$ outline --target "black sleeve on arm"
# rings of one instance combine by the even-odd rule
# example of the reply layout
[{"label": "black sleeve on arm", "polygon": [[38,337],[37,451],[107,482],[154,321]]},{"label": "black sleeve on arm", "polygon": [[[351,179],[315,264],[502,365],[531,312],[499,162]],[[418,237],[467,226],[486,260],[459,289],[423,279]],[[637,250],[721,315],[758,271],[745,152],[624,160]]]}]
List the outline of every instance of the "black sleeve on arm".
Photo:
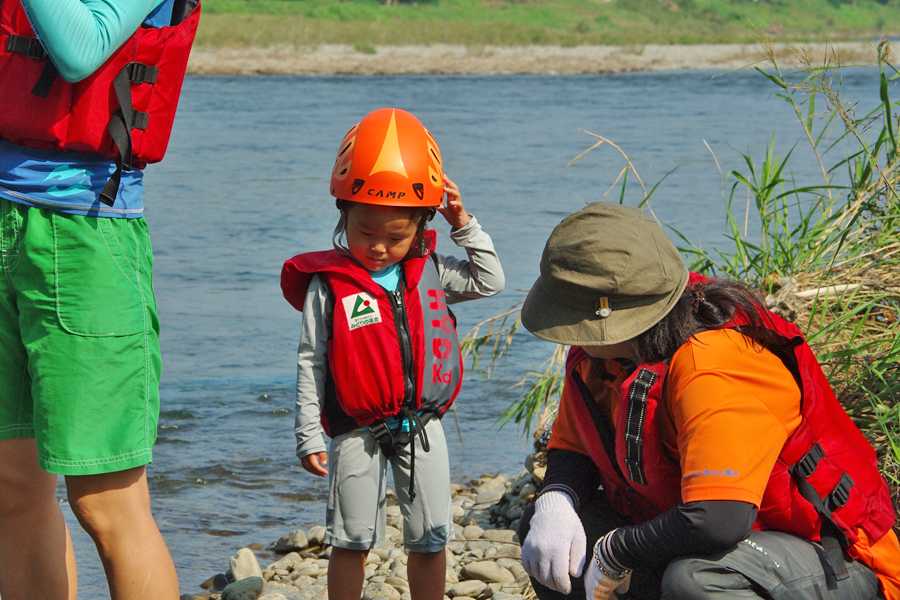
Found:
[{"label": "black sleeve on arm", "polygon": [[647,564],[665,564],[677,556],[689,554],[708,554],[729,549],[748,536],[756,517],[757,509],[753,504],[740,501],[724,501],[701,501],[682,504],[645,523],[619,528],[612,534],[608,547],[615,562],[626,568],[632,568]]},{"label": "black sleeve on arm", "polygon": [[582,506],[586,505],[599,486],[599,470],[590,457],[577,452],[561,449],[550,449],[547,454],[547,471],[543,482],[542,493],[553,490],[566,492],[571,496],[575,504],[576,512]]}]

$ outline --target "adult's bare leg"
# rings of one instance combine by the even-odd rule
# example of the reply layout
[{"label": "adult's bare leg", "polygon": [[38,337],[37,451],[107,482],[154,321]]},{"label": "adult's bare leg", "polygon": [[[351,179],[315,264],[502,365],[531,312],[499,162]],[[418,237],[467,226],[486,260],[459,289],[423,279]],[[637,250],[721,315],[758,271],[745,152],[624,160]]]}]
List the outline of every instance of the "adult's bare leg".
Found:
[{"label": "adult's bare leg", "polygon": [[113,473],[66,477],[68,497],[75,516],[94,541],[106,573],[112,600],[175,600],[179,597],[177,576],[172,559],[152,515],[145,468],[138,467]]},{"label": "adult's bare leg", "polygon": [[5,600],[23,600],[37,598],[56,600],[75,600],[77,593],[77,575],[71,539],[61,510],[55,495],[57,476],[43,471],[39,466],[35,438],[15,438],[0,441],[0,596]]}]

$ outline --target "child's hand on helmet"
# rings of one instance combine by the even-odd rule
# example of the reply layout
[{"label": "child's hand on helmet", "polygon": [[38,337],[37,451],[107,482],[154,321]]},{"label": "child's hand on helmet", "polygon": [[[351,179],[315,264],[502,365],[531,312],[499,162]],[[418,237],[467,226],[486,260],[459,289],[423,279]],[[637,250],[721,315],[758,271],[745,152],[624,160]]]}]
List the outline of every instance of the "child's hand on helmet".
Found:
[{"label": "child's hand on helmet", "polygon": [[302,458],[301,459],[301,464],[304,469],[314,475],[321,476],[323,477],[329,475],[326,467],[327,463],[327,452],[319,452],[317,453],[313,453]]},{"label": "child's hand on helmet", "polygon": [[470,218],[469,214],[465,211],[458,186],[445,174],[443,175],[446,204],[437,207],[437,210],[453,228],[458,229],[463,227],[468,224]]}]

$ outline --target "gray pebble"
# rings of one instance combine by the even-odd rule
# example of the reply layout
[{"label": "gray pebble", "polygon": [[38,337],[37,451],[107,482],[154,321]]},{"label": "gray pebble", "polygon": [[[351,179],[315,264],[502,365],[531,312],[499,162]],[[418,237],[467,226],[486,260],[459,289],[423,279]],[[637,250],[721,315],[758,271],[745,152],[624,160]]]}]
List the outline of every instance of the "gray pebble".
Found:
[{"label": "gray pebble", "polygon": [[301,529],[296,529],[281,537],[274,545],[274,550],[281,553],[306,549],[309,545],[309,544],[306,532]]},{"label": "gray pebble", "polygon": [[257,600],[260,596],[263,590],[265,583],[261,577],[255,577],[251,576],[229,584],[222,590],[222,600]]},{"label": "gray pebble", "polygon": [[241,548],[229,561],[230,568],[236,582],[249,577],[257,577],[262,579],[262,572],[257,559],[253,551],[248,548]]},{"label": "gray pebble", "polygon": [[476,579],[488,582],[495,582],[502,583],[515,581],[515,576],[508,570],[492,561],[478,561],[467,564],[463,567],[460,574],[469,579]]},{"label": "gray pebble", "polygon": [[482,538],[488,540],[505,542],[510,543],[516,541],[517,535],[515,531],[498,529],[494,530],[487,530],[482,534]]},{"label": "gray pebble", "polygon": [[319,525],[310,528],[307,534],[308,542],[311,545],[321,546],[323,544],[326,531],[326,527]]},{"label": "gray pebble", "polygon": [[479,580],[472,580],[470,581],[463,581],[453,585],[450,589],[447,595],[451,598],[456,598],[461,596],[476,597],[482,593],[486,587],[486,583]]}]

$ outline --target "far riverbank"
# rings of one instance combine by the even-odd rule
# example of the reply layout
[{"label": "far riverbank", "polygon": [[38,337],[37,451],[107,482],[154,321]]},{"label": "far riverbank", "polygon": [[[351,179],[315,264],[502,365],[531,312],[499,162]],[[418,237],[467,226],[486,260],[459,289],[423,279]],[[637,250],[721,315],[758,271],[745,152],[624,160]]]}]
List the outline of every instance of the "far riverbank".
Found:
[{"label": "far riverbank", "polygon": [[[485,46],[471,47],[460,45],[400,46],[367,46],[359,48],[349,45],[328,44],[307,48],[276,46],[265,48],[193,48],[187,72],[194,75],[335,75],[458,74],[501,75],[524,74],[588,74],[648,71],[707,70],[727,71],[763,62],[767,59],[764,50],[759,44],[639,45],[629,46],[613,46],[605,45],[566,47],[556,46]],[[873,65],[877,63],[876,42],[866,41],[807,44],[774,44],[774,51],[783,69],[801,65],[800,56],[807,55],[811,64]]]}]

